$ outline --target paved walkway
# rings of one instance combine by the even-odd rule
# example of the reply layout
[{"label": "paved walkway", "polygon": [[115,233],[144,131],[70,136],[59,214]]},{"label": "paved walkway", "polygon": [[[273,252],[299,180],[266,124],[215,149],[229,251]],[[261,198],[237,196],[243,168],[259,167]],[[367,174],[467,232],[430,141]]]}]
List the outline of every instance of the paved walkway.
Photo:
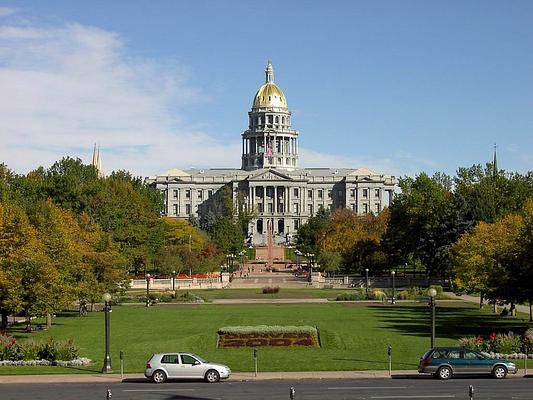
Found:
[{"label": "paved walkway", "polygon": [[[315,372],[259,372],[256,377],[253,372],[243,373],[234,373],[230,376],[229,381],[240,381],[273,380],[277,379],[288,380],[311,379],[354,379],[389,378],[388,371],[319,371]],[[35,383],[115,383],[125,380],[130,381],[145,381],[146,379],[143,374],[124,374],[123,378],[118,374],[65,374],[61,375],[32,375],[0,376],[0,384],[14,383],[12,384]],[[410,376],[414,377],[420,375],[415,371],[393,371],[392,375],[405,377]]]},{"label": "paved walkway", "polygon": [[[456,295],[455,293],[451,292],[445,292],[444,294],[450,298],[453,299],[464,300],[462,301],[468,302],[475,303],[479,305],[480,300],[479,296],[464,295]],[[521,305],[516,305],[516,310],[519,312],[524,313],[528,315],[530,311],[529,306]]]}]

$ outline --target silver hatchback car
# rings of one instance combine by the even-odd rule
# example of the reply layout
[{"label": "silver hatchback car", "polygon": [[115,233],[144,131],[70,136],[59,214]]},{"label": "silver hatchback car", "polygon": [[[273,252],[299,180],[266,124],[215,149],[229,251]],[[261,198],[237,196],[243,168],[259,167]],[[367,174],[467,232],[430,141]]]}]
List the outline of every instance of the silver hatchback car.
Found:
[{"label": "silver hatchback car", "polygon": [[207,362],[198,356],[191,353],[179,353],[162,353],[154,354],[147,363],[144,375],[150,379],[157,383],[162,383],[169,379],[203,379],[210,383],[218,382],[221,379],[227,379],[231,373],[230,367],[224,365]]}]

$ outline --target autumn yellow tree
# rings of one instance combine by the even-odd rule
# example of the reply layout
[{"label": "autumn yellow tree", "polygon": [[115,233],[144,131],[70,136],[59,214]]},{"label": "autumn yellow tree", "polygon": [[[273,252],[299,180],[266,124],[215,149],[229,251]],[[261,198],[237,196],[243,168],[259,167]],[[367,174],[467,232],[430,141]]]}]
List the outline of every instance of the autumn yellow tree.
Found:
[{"label": "autumn yellow tree", "polygon": [[347,272],[358,272],[364,268],[379,269],[384,267],[385,261],[385,256],[380,248],[381,240],[387,228],[387,223],[389,216],[388,209],[377,215],[370,214],[358,215],[349,209],[338,209],[332,214],[330,219],[320,231],[318,241],[321,252],[338,253],[342,255],[344,267]]},{"label": "autumn yellow tree", "polygon": [[519,237],[524,224],[524,218],[520,215],[510,214],[493,223],[479,222],[471,232],[463,235],[454,245],[452,249],[451,269],[455,290],[469,292],[481,292],[481,303],[485,297],[495,300],[515,300],[512,290],[512,281],[517,277],[509,272],[509,267],[517,262],[515,255],[520,251]]}]

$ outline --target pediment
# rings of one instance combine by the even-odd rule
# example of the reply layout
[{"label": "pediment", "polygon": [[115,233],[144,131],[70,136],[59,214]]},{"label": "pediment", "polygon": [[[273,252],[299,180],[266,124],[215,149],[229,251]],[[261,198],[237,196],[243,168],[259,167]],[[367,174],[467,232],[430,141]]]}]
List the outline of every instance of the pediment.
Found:
[{"label": "pediment", "polygon": [[254,176],[249,177],[247,181],[290,181],[294,180],[290,177],[275,170],[271,169],[268,170],[260,173]]}]

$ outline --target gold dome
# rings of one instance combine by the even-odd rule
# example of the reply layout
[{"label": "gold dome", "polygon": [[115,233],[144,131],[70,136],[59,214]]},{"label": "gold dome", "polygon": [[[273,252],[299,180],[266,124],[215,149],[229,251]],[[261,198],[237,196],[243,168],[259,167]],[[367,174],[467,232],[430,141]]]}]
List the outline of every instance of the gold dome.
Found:
[{"label": "gold dome", "polygon": [[285,96],[281,89],[277,85],[273,83],[266,83],[260,87],[254,98],[253,107],[267,107],[288,108]]},{"label": "gold dome", "polygon": [[273,68],[270,60],[265,71],[266,75],[266,82],[259,89],[254,98],[253,103],[253,108],[260,107],[265,107],[286,108],[288,107],[286,99],[284,94],[280,88],[273,82]]}]

